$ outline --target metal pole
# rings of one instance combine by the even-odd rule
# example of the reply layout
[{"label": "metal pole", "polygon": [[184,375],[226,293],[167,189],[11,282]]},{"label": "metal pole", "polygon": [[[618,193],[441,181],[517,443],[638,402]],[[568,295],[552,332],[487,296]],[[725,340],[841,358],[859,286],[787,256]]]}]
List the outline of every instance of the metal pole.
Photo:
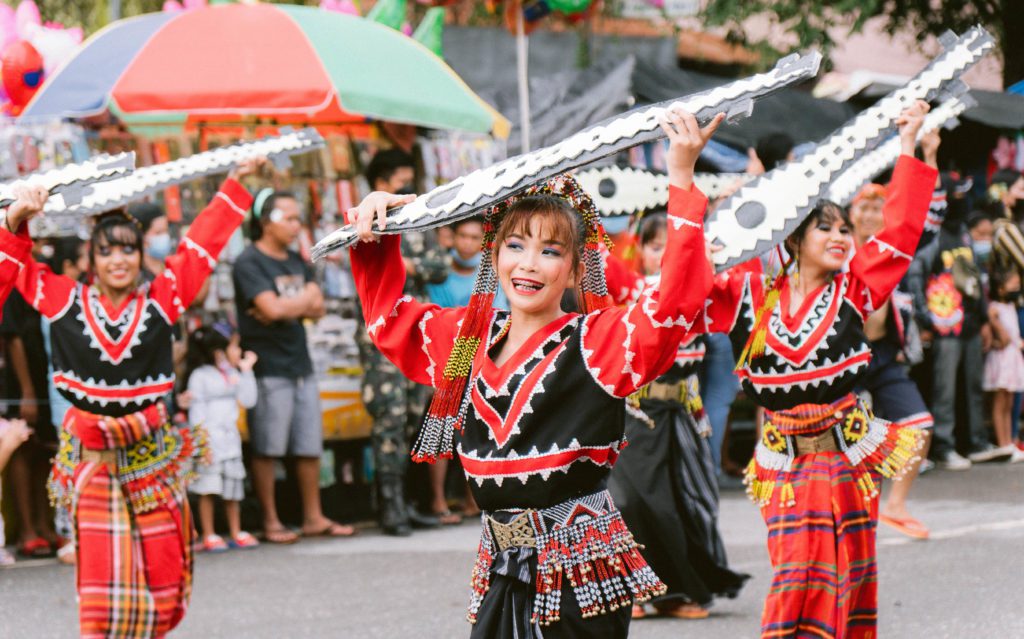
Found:
[{"label": "metal pole", "polygon": [[121,0],[109,0],[109,14],[110,22],[113,22],[121,18]]},{"label": "metal pole", "polygon": [[521,3],[516,1],[516,33],[517,55],[517,68],[521,137],[521,152],[530,152],[531,145],[529,88],[528,83],[528,42],[525,32],[524,16]]}]

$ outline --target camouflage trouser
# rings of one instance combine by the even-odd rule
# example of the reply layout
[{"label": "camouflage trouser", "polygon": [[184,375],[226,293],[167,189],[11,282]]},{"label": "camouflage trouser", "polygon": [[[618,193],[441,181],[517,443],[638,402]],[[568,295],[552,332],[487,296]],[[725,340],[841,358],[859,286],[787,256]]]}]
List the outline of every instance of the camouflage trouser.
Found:
[{"label": "camouflage trouser", "polygon": [[367,411],[373,419],[371,438],[377,475],[404,476],[409,454],[410,438],[417,432],[430,396],[430,388],[410,381],[368,341],[364,330],[357,331],[361,363],[363,368],[362,399]]}]

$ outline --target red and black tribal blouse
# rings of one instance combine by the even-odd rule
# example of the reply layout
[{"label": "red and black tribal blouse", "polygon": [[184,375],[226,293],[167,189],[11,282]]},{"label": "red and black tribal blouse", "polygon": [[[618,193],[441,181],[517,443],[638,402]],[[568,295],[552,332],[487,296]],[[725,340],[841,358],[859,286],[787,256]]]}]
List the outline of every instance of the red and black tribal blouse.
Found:
[{"label": "red and black tribal blouse", "polygon": [[[624,398],[665,372],[674,362],[678,344],[686,337],[702,309],[713,280],[705,254],[702,222],[707,200],[697,189],[670,188],[668,243],[661,286],[647,288],[633,305],[599,310],[586,315],[566,314],[539,330],[501,367],[491,361],[507,331],[511,320],[507,311],[494,312],[488,344],[479,350],[467,388],[465,421],[457,437],[459,455],[479,505],[486,510],[549,506],[601,489],[624,443]],[[412,380],[437,386],[466,308],[444,309],[402,297],[405,276],[397,236],[384,236],[379,243],[360,243],[351,253],[352,270],[363,307],[368,333],[376,346]]]},{"label": "red and black tribal blouse", "polygon": [[[864,318],[886,301],[909,267],[923,229],[937,175],[936,170],[909,156],[901,156],[895,167],[884,207],[885,228],[856,251],[847,272],[837,274],[832,281],[808,295],[795,314],[790,313],[790,289],[788,278],[768,323],[765,353],[736,371],[745,392],[768,410],[781,410],[808,403],[823,404],[834,402],[852,391],[858,378],[866,369],[872,354],[863,332]],[[706,311],[707,331],[729,333],[736,354],[742,351],[752,330],[756,311],[761,306],[767,285],[759,260],[752,260],[717,276]]]},{"label": "red and black tribal blouse", "polygon": [[161,399],[173,389],[172,326],[198,293],[231,235],[243,220],[253,198],[241,184],[231,179],[225,181],[213,200],[197,217],[175,253],[166,260],[166,270],[149,283],[141,285],[117,309],[93,286],[85,285],[55,274],[45,265],[35,262],[30,255],[32,243],[24,223],[16,236],[0,228],[0,275],[5,275],[8,263],[18,265],[16,285],[27,301],[51,321],[54,386],[77,408],[101,415],[120,416],[135,412]]}]

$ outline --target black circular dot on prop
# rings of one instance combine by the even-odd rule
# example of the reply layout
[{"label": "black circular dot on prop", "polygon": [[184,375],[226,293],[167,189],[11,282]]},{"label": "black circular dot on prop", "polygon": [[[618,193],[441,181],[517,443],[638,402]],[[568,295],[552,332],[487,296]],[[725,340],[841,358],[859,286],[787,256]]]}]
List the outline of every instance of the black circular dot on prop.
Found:
[{"label": "black circular dot on prop", "polygon": [[604,178],[600,180],[598,187],[598,193],[601,197],[610,198],[614,196],[617,190],[617,186],[613,178]]},{"label": "black circular dot on prop", "polygon": [[740,206],[735,215],[738,223],[743,227],[747,229],[754,229],[764,222],[767,213],[766,209],[762,203],[757,201],[747,201]]}]

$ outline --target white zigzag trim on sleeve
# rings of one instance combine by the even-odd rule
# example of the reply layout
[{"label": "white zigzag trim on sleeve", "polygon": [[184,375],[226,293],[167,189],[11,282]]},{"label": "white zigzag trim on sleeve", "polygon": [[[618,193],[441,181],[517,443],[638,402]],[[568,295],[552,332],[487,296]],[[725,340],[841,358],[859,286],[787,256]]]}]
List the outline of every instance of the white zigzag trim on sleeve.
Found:
[{"label": "white zigzag trim on sleeve", "polygon": [[912,255],[900,251],[892,245],[880,240],[877,237],[873,236],[869,239],[869,243],[873,242],[877,244],[879,248],[879,252],[884,254],[887,250],[891,252],[893,256],[905,259],[909,261],[912,259]]},{"label": "white zigzag trim on sleeve", "polygon": [[246,210],[241,208],[224,193],[220,191],[218,191],[215,196],[225,201],[229,206],[233,210],[238,214],[244,218],[247,214]]},{"label": "white zigzag trim on sleeve", "polygon": [[701,230],[703,225],[680,216],[672,215],[668,215],[668,219],[672,222],[674,230],[678,230],[684,225]]}]

